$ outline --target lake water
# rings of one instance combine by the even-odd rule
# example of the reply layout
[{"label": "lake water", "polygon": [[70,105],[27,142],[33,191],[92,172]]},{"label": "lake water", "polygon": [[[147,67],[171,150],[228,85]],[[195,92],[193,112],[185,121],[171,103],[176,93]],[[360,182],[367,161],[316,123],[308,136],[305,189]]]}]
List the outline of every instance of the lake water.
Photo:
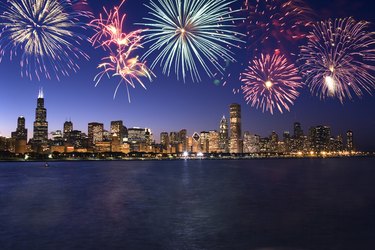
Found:
[{"label": "lake water", "polygon": [[0,249],[174,249],[250,249],[259,250],[336,249],[375,250],[375,158],[366,158],[352,159],[306,159],[226,160],[135,161],[81,162],[52,162],[48,169],[38,162],[0,163]]}]

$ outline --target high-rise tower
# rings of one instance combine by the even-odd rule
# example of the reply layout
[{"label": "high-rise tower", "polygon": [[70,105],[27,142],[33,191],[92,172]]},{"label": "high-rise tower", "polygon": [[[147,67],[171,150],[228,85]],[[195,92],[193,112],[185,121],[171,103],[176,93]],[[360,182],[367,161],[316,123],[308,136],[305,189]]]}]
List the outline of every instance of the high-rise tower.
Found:
[{"label": "high-rise tower", "polygon": [[219,148],[220,152],[227,153],[229,152],[228,141],[228,124],[227,120],[224,115],[223,116],[220,122],[219,133]]},{"label": "high-rise tower", "polygon": [[17,126],[17,128],[15,132],[12,132],[12,137],[15,141],[15,153],[20,154],[26,153],[27,135],[28,131],[25,126],[25,119],[23,116],[19,116],[21,117],[18,117]]},{"label": "high-rise tower", "polygon": [[35,118],[33,130],[33,144],[38,148],[34,148],[34,150],[40,151],[40,146],[43,145],[47,145],[48,137],[48,122],[46,121],[47,115],[47,111],[45,107],[44,106],[44,95],[42,87],[39,91],[37,102],[37,107],[36,109]]},{"label": "high-rise tower", "polygon": [[103,123],[92,122],[88,124],[88,146],[90,147],[94,146],[97,142],[99,142],[103,141],[103,135],[104,127]]},{"label": "high-rise tower", "polygon": [[17,127],[16,131],[12,133],[12,137],[16,139],[17,140],[23,140],[27,141],[27,135],[28,131],[25,126],[25,118],[23,116],[19,116],[17,122]]},{"label": "high-rise tower", "polygon": [[229,152],[232,153],[242,153],[242,142],[241,138],[242,134],[241,129],[241,106],[238,104],[236,104],[235,103],[230,105],[230,135]]},{"label": "high-rise tower", "polygon": [[348,130],[346,134],[346,149],[350,151],[354,149],[353,136],[353,132],[350,130]]},{"label": "high-rise tower", "polygon": [[64,136],[65,137],[69,136],[69,135],[73,130],[73,123],[71,121],[68,121],[64,122],[63,128]]}]

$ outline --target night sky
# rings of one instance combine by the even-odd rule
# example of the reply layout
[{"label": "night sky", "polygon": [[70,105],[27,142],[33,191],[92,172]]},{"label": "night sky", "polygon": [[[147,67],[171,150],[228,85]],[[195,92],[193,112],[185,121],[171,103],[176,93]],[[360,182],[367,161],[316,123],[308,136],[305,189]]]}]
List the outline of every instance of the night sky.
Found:
[{"label": "night sky", "polygon": [[[95,88],[93,78],[100,71],[96,68],[104,54],[101,49],[94,49],[87,41],[82,47],[91,57],[90,62],[80,61],[81,70],[77,73],[72,73],[70,77],[62,77],[60,81],[52,80],[31,81],[20,76],[19,61],[6,58],[0,63],[0,135],[8,136],[15,130],[18,116],[25,115],[29,136],[32,136],[32,124],[35,118],[36,100],[40,86],[44,89],[49,132],[63,128],[64,121],[71,119],[75,128],[87,133],[87,123],[92,122],[103,122],[108,130],[112,120],[123,120],[127,127],[144,127],[151,128],[157,141],[161,131],[177,131],[186,127],[189,136],[196,132],[218,129],[219,122],[223,114],[229,116],[229,105],[234,102],[242,105],[242,129],[266,137],[274,130],[281,136],[284,130],[292,131],[293,122],[300,121],[306,133],[311,125],[331,125],[333,135],[343,134],[349,129],[353,130],[356,144],[363,150],[375,150],[375,97],[366,93],[361,99],[355,97],[342,104],[337,100],[330,99],[323,101],[312,95],[306,87],[288,113],[272,115],[253,108],[244,101],[242,94],[233,94],[232,89],[241,86],[238,77],[231,77],[226,85],[215,84],[213,79],[204,78],[200,83],[178,81],[173,74],[169,77],[162,75],[157,67],[155,71],[157,77],[151,84],[145,80],[147,91],[138,85],[135,89],[130,89],[131,104],[128,100],[125,86],[120,87],[117,97],[113,100],[113,94],[119,78],[105,79]],[[375,31],[374,5],[373,0],[359,0],[355,1],[339,0],[305,0],[321,19],[352,16],[358,20],[372,21],[371,30]],[[147,11],[143,4],[148,0],[127,0],[122,10],[128,14],[125,29],[129,31],[139,27],[133,23],[141,22]],[[101,10],[103,5],[109,8],[121,2],[110,0],[102,1],[88,0],[89,4],[96,17]],[[231,67],[241,68],[240,64]]]}]

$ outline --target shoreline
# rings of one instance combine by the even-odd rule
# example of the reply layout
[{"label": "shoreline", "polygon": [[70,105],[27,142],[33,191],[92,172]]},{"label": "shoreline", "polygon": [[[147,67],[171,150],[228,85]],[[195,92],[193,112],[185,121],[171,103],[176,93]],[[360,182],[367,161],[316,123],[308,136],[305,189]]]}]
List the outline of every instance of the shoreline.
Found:
[{"label": "shoreline", "polygon": [[87,162],[110,161],[176,161],[187,160],[198,161],[196,160],[213,161],[215,160],[220,161],[232,161],[239,160],[243,161],[250,160],[279,160],[296,159],[294,160],[303,159],[331,159],[364,158],[375,158],[375,153],[370,153],[368,154],[359,155],[343,156],[281,156],[264,156],[248,157],[244,156],[236,157],[237,156],[229,157],[167,157],[158,158],[144,157],[135,157],[113,158],[102,158],[104,159],[96,158],[76,158],[54,159],[28,159],[26,160],[21,158],[9,159],[0,159],[0,163],[15,162]]}]

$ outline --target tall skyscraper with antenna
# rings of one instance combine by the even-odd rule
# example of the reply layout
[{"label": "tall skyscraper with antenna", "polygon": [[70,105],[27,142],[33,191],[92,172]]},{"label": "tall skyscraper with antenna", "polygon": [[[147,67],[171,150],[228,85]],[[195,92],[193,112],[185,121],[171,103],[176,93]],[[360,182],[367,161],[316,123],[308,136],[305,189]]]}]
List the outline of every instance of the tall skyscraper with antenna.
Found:
[{"label": "tall skyscraper with antenna", "polygon": [[48,141],[48,122],[46,121],[47,117],[47,111],[45,107],[44,106],[44,96],[43,89],[41,88],[38,95],[37,104],[33,129],[33,142],[34,150],[38,152],[40,152],[44,151],[43,146],[46,146]]}]

